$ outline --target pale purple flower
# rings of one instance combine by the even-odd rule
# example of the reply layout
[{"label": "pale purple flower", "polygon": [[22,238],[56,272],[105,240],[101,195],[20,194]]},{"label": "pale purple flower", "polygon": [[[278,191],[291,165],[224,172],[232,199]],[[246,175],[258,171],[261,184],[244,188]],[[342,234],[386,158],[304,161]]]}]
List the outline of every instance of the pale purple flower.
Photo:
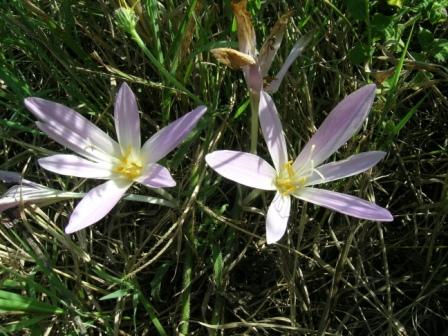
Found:
[{"label": "pale purple flower", "polygon": [[331,112],[294,161],[289,161],[284,134],[276,108],[272,99],[266,92],[262,92],[260,100],[259,114],[261,127],[274,167],[263,159],[253,154],[225,150],[212,152],[206,156],[206,163],[222,176],[244,185],[258,189],[276,191],[275,196],[268,210],[266,218],[266,227],[267,243],[273,243],[281,239],[285,232],[290,212],[291,200],[290,196],[328,208],[344,214],[363,219],[378,221],[392,221],[393,218],[389,211],[365,200],[353,196],[313,187],[319,184],[340,179],[361,173],[376,165],[386,154],[380,151],[370,151],[355,155],[343,160],[326,164],[321,164],[335,152],[354,134],[358,131],[370,110],[374,99],[376,86],[372,84],[365,86],[354,92],[341,101]]},{"label": "pale purple flower", "polygon": [[65,232],[72,233],[95,223],[104,217],[117,203],[135,181],[151,188],[173,187],[176,183],[167,169],[156,163],[179,145],[195,126],[206,110],[206,106],[200,106],[162,129],[155,134],[141,146],[140,129],[140,123],[136,98],[128,85],[124,83],[120,88],[115,103],[114,117],[118,143],[95,125],[73,110],[61,104],[35,97],[25,98],[25,105],[39,120],[36,125],[51,138],[80,155],[59,154],[44,158],[39,160],[40,166],[50,171],[64,175],[107,180],[108,181],[90,190],[78,204],[72,214]]}]

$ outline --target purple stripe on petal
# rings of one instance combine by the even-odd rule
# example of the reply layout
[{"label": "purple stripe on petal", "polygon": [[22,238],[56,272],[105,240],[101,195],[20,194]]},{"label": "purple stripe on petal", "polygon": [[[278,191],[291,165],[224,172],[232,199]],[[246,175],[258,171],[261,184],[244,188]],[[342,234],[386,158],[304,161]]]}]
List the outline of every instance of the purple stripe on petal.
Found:
[{"label": "purple stripe on petal", "polygon": [[45,169],[62,175],[74,176],[86,178],[107,179],[111,178],[113,165],[104,163],[96,163],[74,155],[64,154],[59,154],[48,157],[42,158],[38,160],[40,166]]},{"label": "purple stripe on petal", "polygon": [[137,104],[135,96],[129,86],[125,83],[123,83],[120,88],[115,101],[114,114],[115,124],[118,141],[123,153],[127,151],[129,147],[137,149],[141,149],[140,126],[140,121]]},{"label": "purple stripe on petal", "polygon": [[0,212],[10,208],[29,203],[41,204],[53,199],[62,192],[49,188],[47,188],[41,185],[35,184],[39,187],[24,185],[16,185],[12,187],[5,192],[0,199]]},{"label": "purple stripe on petal", "polygon": [[153,188],[158,188],[173,187],[177,184],[172,177],[168,169],[158,164],[153,164],[148,165],[149,166],[143,174],[135,180],[135,181],[140,183],[148,187]]},{"label": "purple stripe on petal", "polygon": [[130,182],[119,180],[110,180],[98,186],[89,191],[77,205],[70,218],[69,223],[65,229],[66,234],[74,233],[97,222],[107,215],[123,196],[132,183]]},{"label": "purple stripe on petal", "polygon": [[61,126],[75,134],[81,138],[88,139],[91,143],[102,151],[108,153],[112,153],[118,148],[118,144],[99,128],[91,122],[75,111],[61,104],[35,97],[30,97],[25,99],[25,106],[41,121],[54,127],[59,127]]},{"label": "purple stripe on petal", "polygon": [[23,202],[19,200],[7,197],[0,199],[0,213],[1,213],[6,210],[20,206]]},{"label": "purple stripe on petal", "polygon": [[370,151],[351,156],[344,160],[329,163],[321,166],[315,169],[311,176],[307,181],[306,185],[308,186],[333,181],[355,175],[365,171],[376,165],[387,153],[380,151]]},{"label": "purple stripe on petal", "polygon": [[[62,145],[72,150],[78,154],[83,156],[88,159],[98,162],[110,162],[112,158],[110,154],[103,151],[99,148],[94,146],[90,139],[81,136],[77,133],[75,133],[59,124],[53,125],[48,124],[40,122],[36,122],[37,127],[44,132],[51,138]],[[117,148],[118,150],[118,143]]]},{"label": "purple stripe on petal", "polygon": [[285,138],[283,132],[282,127],[275,104],[270,96],[266,92],[262,92],[260,97],[259,110],[259,116],[262,132],[275,167],[277,171],[281,170],[283,166],[288,160]]},{"label": "purple stripe on petal", "polygon": [[208,165],[218,173],[226,178],[247,186],[258,189],[267,190],[275,190],[276,188],[273,183],[276,173],[273,167],[263,159],[253,154],[236,151],[220,150],[222,151],[216,151],[206,155],[205,159]]},{"label": "purple stripe on petal", "polygon": [[290,214],[291,200],[290,196],[283,196],[277,192],[272,202],[269,207],[266,219],[266,239],[268,244],[274,243],[280,240],[283,236],[286,230],[288,221]]},{"label": "purple stripe on petal", "polygon": [[208,109],[204,106],[199,106],[199,107],[190,112],[163,128],[155,134],[143,145],[142,152],[145,163],[155,163],[164,157],[182,142],[196,125],[199,120],[206,111]]},{"label": "purple stripe on petal", "polygon": [[296,197],[304,201],[316,204],[344,214],[358,218],[376,221],[391,221],[394,219],[388,210],[368,201],[350,195],[326,190],[313,188],[304,188],[294,195]]},{"label": "purple stripe on petal", "polygon": [[309,167],[311,161],[313,162],[313,166],[316,167],[330,156],[336,151],[352,136],[357,132],[366,118],[371,108],[375,95],[376,86],[373,83],[360,88],[343,99],[331,112],[303,149],[295,161],[294,166],[295,170],[300,171]]}]

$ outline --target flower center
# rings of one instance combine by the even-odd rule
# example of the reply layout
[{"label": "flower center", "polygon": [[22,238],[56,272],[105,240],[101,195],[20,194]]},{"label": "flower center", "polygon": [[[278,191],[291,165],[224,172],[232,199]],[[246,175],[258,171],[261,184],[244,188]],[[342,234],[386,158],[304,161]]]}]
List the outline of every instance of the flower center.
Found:
[{"label": "flower center", "polygon": [[297,176],[292,166],[292,161],[288,161],[288,162],[284,164],[280,172],[274,180],[274,183],[280,193],[284,196],[289,195],[295,192],[303,187],[306,183],[307,177]]},{"label": "flower center", "polygon": [[122,155],[118,163],[114,166],[113,171],[123,176],[129,180],[133,180],[137,177],[141,175],[142,169],[142,163],[140,158],[133,153],[132,148],[128,148]]}]

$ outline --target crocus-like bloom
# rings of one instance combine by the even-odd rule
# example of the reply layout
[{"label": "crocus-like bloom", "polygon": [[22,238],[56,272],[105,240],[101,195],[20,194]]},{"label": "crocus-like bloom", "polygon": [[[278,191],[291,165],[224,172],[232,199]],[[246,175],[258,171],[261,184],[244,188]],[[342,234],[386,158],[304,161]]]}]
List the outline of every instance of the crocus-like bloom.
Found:
[{"label": "crocus-like bloom", "polygon": [[39,160],[40,167],[59,174],[86,178],[103,179],[108,181],[90,190],[83,199],[79,202],[71,216],[68,225],[65,229],[65,233],[72,233],[93,224],[103,218],[112,209],[135,181],[151,188],[173,187],[176,183],[166,168],[156,163],[181,143],[194,127],[206,110],[206,106],[200,106],[162,129],[155,134],[141,146],[140,129],[140,123],[136,99],[128,85],[124,83],[119,90],[115,104],[114,117],[118,143],[95,125],[73,110],[63,105],[39,98],[32,97],[25,99],[25,105],[40,121],[36,122],[37,126],[54,140],[74,151],[81,156],[62,154],[54,155]]},{"label": "crocus-like bloom", "polygon": [[266,223],[267,243],[273,243],[277,241],[283,236],[286,229],[290,211],[291,201],[290,196],[328,208],[353,217],[377,221],[392,221],[393,218],[389,211],[374,204],[350,195],[316,188],[314,186],[323,183],[340,179],[360,173],[374,166],[386,155],[382,151],[371,151],[351,156],[344,160],[320,165],[342,146],[352,135],[358,131],[369,112],[375,96],[375,85],[367,85],[349,95],[334,108],[294,161],[290,161],[288,157],[285,139],[276,108],[270,96],[264,91],[261,95],[259,113],[261,127],[274,167],[263,159],[253,154],[226,150],[212,152],[206,156],[207,163],[220,175],[244,185],[258,189],[276,191],[275,196],[267,212]]},{"label": "crocus-like bloom", "polygon": [[22,176],[16,172],[0,171],[0,181],[7,184],[13,184],[0,198],[0,213],[8,209],[22,205],[31,204],[48,205],[60,201],[78,197],[79,193],[65,192],[60,190],[56,190],[22,178]]},{"label": "crocus-like bloom", "polygon": [[[247,0],[233,0],[231,4],[237,23],[237,31],[239,46],[239,51],[229,48],[218,48],[210,50],[214,56],[221,62],[233,68],[242,68],[247,85],[252,92],[259,94],[264,85],[263,78],[267,76],[274,58],[281,44],[287,25],[288,20],[292,12],[289,12],[281,16],[273,27],[269,35],[262,46],[258,55],[256,45],[256,36],[250,15],[246,8],[247,4]],[[279,71],[273,80],[263,88],[266,92],[273,93],[277,91],[290,66],[301,53],[309,41],[309,36],[299,38]]]}]

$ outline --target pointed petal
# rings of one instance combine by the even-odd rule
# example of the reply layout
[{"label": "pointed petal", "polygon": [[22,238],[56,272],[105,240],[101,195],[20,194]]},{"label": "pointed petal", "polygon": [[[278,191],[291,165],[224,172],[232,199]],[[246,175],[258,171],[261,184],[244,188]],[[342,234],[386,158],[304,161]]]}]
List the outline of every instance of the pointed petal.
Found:
[{"label": "pointed petal", "polygon": [[89,191],[77,205],[70,218],[69,223],[65,229],[65,233],[69,234],[80,230],[97,222],[107,215],[118,202],[130,186],[133,183],[120,180],[110,180],[98,186]]},{"label": "pointed petal", "polygon": [[286,230],[288,221],[290,214],[291,200],[290,196],[283,196],[277,192],[270,206],[269,207],[266,219],[266,236],[267,244],[275,243],[280,240],[283,236]]},{"label": "pointed petal", "polygon": [[298,171],[306,171],[310,168],[310,164],[315,167],[317,166],[339,149],[347,140],[357,132],[366,118],[371,108],[375,95],[376,86],[373,84],[369,84],[357,90],[346,97],[333,109],[325,120],[303,149],[297,158],[294,163],[294,168]]},{"label": "pointed petal", "polygon": [[247,186],[258,189],[267,190],[274,190],[276,189],[273,183],[276,173],[273,167],[263,159],[253,154],[236,151],[220,150],[206,155],[205,159],[208,165],[218,173],[226,178]]},{"label": "pointed petal", "polygon": [[259,115],[262,132],[275,167],[277,171],[280,171],[284,165],[288,160],[285,138],[283,132],[282,126],[280,121],[276,107],[271,97],[265,92],[261,92],[259,107]]},{"label": "pointed petal", "polygon": [[37,203],[47,202],[48,200],[55,199],[62,192],[60,191],[45,187],[41,185],[35,184],[38,186],[37,188],[33,185],[30,186],[26,185],[16,185],[12,187],[5,192],[0,199],[0,212],[10,208],[18,206],[22,204],[28,203],[32,203],[39,204]]},{"label": "pointed petal", "polygon": [[1,198],[0,201],[0,213],[11,208],[17,207],[20,203],[21,202],[14,199],[8,198]]},{"label": "pointed petal", "polygon": [[[113,153],[104,152],[98,147],[93,144],[89,138],[86,138],[59,124],[51,125],[47,123],[36,122],[36,126],[41,130],[46,133],[49,137],[62,145],[72,150],[78,154],[86,158],[96,162],[110,162],[113,158]],[[117,150],[119,149],[117,143]]]},{"label": "pointed petal", "polygon": [[261,49],[258,58],[263,78],[266,76],[276,54],[281,44],[287,25],[288,21],[292,14],[292,11],[290,11],[280,17],[272,28]]},{"label": "pointed petal", "polygon": [[38,119],[44,123],[57,128],[61,127],[81,138],[84,138],[86,142],[90,142],[91,146],[97,147],[99,151],[106,153],[113,153],[118,148],[118,144],[99,128],[91,122],[75,111],[63,105],[50,101],[35,97],[30,97],[25,99],[25,105]]},{"label": "pointed petal", "polygon": [[164,157],[182,142],[196,125],[199,120],[206,111],[208,109],[204,106],[200,106],[163,128],[155,134],[148,140],[147,140],[142,149],[142,153],[145,163],[155,163]]},{"label": "pointed petal", "polygon": [[74,155],[63,154],[59,154],[48,157],[42,158],[38,160],[40,166],[45,169],[59,174],[87,178],[106,179],[110,179],[112,175],[112,165],[105,163],[98,163],[90,161]]},{"label": "pointed petal", "polygon": [[311,35],[305,35],[296,42],[287,58],[283,64],[281,68],[275,77],[275,79],[266,86],[265,91],[272,94],[276,92],[279,88],[282,82],[290,67],[298,56],[300,56],[307,45],[311,39]]},{"label": "pointed petal", "polygon": [[129,86],[125,83],[123,83],[120,88],[116,98],[114,110],[115,127],[117,134],[117,138],[123,153],[129,150],[129,148],[139,149],[141,148],[140,125],[140,121],[137,104],[135,96]]},{"label": "pointed petal", "polygon": [[344,160],[329,163],[316,168],[306,183],[307,186],[328,182],[356,175],[369,169],[377,164],[387,153],[380,151],[370,151],[351,156]]},{"label": "pointed petal", "polygon": [[313,188],[304,188],[294,195],[296,197],[307,202],[313,203],[330,209],[344,214],[358,218],[376,221],[391,221],[394,219],[388,210],[368,201],[350,195],[326,190]]},{"label": "pointed petal", "polygon": [[237,31],[239,46],[240,51],[244,53],[248,54],[254,57],[256,56],[256,37],[255,32],[250,15],[246,8],[247,6],[247,0],[233,0],[231,3],[232,9],[236,19],[237,23]]},{"label": "pointed petal", "polygon": [[153,188],[157,188],[174,187],[176,184],[170,173],[167,168],[155,163],[148,166],[143,174],[138,178],[134,180],[148,187]]}]

